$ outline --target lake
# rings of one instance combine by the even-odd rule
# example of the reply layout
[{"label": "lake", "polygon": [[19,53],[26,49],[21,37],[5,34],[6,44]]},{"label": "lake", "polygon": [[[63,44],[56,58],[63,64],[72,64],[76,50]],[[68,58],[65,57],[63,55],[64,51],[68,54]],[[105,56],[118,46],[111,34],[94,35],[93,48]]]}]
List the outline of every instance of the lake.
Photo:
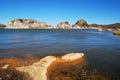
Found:
[{"label": "lake", "polygon": [[32,29],[28,30],[10,30],[0,29],[0,58],[15,57],[25,56],[27,54],[31,54],[35,56],[41,57],[49,55],[60,55],[65,54],[71,52],[83,52],[85,55],[87,62],[88,66],[91,68],[100,70],[108,72],[107,71],[114,73],[116,73],[120,75],[120,36],[114,36],[112,33],[114,32],[110,32],[102,31],[104,32],[99,32],[96,30],[60,30],[50,29],[36,30]]}]

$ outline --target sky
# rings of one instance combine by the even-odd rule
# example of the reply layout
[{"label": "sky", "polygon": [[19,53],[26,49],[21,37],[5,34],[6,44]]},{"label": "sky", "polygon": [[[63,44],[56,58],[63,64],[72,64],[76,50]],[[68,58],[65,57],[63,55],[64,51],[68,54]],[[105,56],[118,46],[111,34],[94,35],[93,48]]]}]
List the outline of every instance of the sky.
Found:
[{"label": "sky", "polygon": [[53,24],[54,25],[59,23],[60,22],[68,21],[71,24],[77,23],[75,22],[81,19],[82,19],[86,20],[89,24],[97,23],[95,24],[110,24],[120,22],[120,0],[0,0],[0,23],[7,24],[8,22],[9,21],[15,19],[32,19],[45,22],[49,24]]}]

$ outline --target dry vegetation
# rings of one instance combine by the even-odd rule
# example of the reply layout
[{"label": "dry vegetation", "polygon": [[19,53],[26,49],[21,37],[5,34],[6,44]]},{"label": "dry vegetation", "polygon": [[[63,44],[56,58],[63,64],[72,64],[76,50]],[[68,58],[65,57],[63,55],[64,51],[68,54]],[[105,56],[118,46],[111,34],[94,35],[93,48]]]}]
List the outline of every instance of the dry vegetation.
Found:
[{"label": "dry vegetation", "polygon": [[0,68],[5,65],[9,65],[8,68],[12,69],[16,69],[14,68],[21,66],[26,66],[31,64],[39,60],[40,58],[30,55],[26,55],[25,57],[17,58],[8,58],[0,59]]},{"label": "dry vegetation", "polygon": [[[22,66],[26,66],[31,64],[39,60],[39,58],[29,55],[27,55],[27,56],[19,58],[8,58],[0,59],[0,80],[32,80],[27,73],[23,73],[23,72],[16,71],[16,67]],[[5,68],[7,69],[3,69],[3,67],[6,65],[9,65]]]},{"label": "dry vegetation", "polygon": [[110,74],[106,72],[105,74],[105,72],[101,73],[102,72],[95,70],[97,69],[92,69],[88,70],[87,67],[86,69],[87,63],[85,59],[82,59],[82,60],[76,63],[71,63],[73,64],[69,63],[65,64],[64,63],[60,63],[56,64],[50,68],[48,70],[48,80],[120,80],[120,75]]},{"label": "dry vegetation", "polygon": [[[120,75],[112,75],[104,73],[101,73],[95,69],[91,70],[86,69],[86,67],[87,63],[85,58],[80,59],[82,60],[78,60],[73,63],[63,63],[61,62],[53,65],[48,68],[48,72],[47,74],[48,80],[120,80]],[[26,73],[20,72],[15,70],[16,67],[25,65],[29,65],[39,60],[39,58],[32,56],[28,56],[26,57],[18,58],[14,58],[0,59],[0,80],[32,80],[34,79],[30,78],[28,74]],[[5,64],[9,65],[7,69],[2,69],[2,66],[7,65]]]},{"label": "dry vegetation", "polygon": [[32,80],[32,77],[31,79],[27,73],[23,73],[15,70],[5,69],[0,69],[0,80]]}]

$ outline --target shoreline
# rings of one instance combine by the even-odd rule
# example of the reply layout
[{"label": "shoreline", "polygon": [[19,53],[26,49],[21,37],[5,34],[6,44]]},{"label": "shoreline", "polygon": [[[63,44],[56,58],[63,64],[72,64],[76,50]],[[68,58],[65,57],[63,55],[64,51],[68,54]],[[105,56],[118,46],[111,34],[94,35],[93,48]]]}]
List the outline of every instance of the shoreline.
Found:
[{"label": "shoreline", "polygon": [[[61,63],[67,62],[71,62],[71,63],[76,60],[82,58],[84,56],[83,53],[69,53],[61,57],[49,56],[46,57],[41,59],[41,60],[37,62],[32,64],[33,65],[27,66],[25,66],[16,68],[16,70],[23,72],[27,72],[30,76],[31,77],[35,79],[33,80],[39,80],[40,77],[41,79],[42,80],[48,80],[47,77],[48,68],[51,69],[48,67],[52,65],[53,62],[53,64],[56,63],[63,62]],[[63,59],[61,58],[65,56],[68,57],[69,60],[65,59]]]}]

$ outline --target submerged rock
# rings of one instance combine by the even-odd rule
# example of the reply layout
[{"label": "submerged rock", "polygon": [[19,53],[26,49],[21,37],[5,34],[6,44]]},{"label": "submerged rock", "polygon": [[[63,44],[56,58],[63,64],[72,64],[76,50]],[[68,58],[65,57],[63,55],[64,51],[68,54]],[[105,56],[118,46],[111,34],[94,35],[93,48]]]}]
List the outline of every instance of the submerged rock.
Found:
[{"label": "submerged rock", "polygon": [[47,72],[48,66],[49,68],[52,63],[60,61],[61,63],[61,61],[64,62],[70,62],[75,60],[78,59],[82,58],[84,55],[83,53],[70,53],[68,54],[67,54],[61,57],[49,56],[46,57],[41,59],[41,60],[37,62],[32,64],[32,65],[20,67],[17,67],[16,70],[23,72],[25,72],[29,74],[30,76],[31,77],[35,80],[47,80]]}]

